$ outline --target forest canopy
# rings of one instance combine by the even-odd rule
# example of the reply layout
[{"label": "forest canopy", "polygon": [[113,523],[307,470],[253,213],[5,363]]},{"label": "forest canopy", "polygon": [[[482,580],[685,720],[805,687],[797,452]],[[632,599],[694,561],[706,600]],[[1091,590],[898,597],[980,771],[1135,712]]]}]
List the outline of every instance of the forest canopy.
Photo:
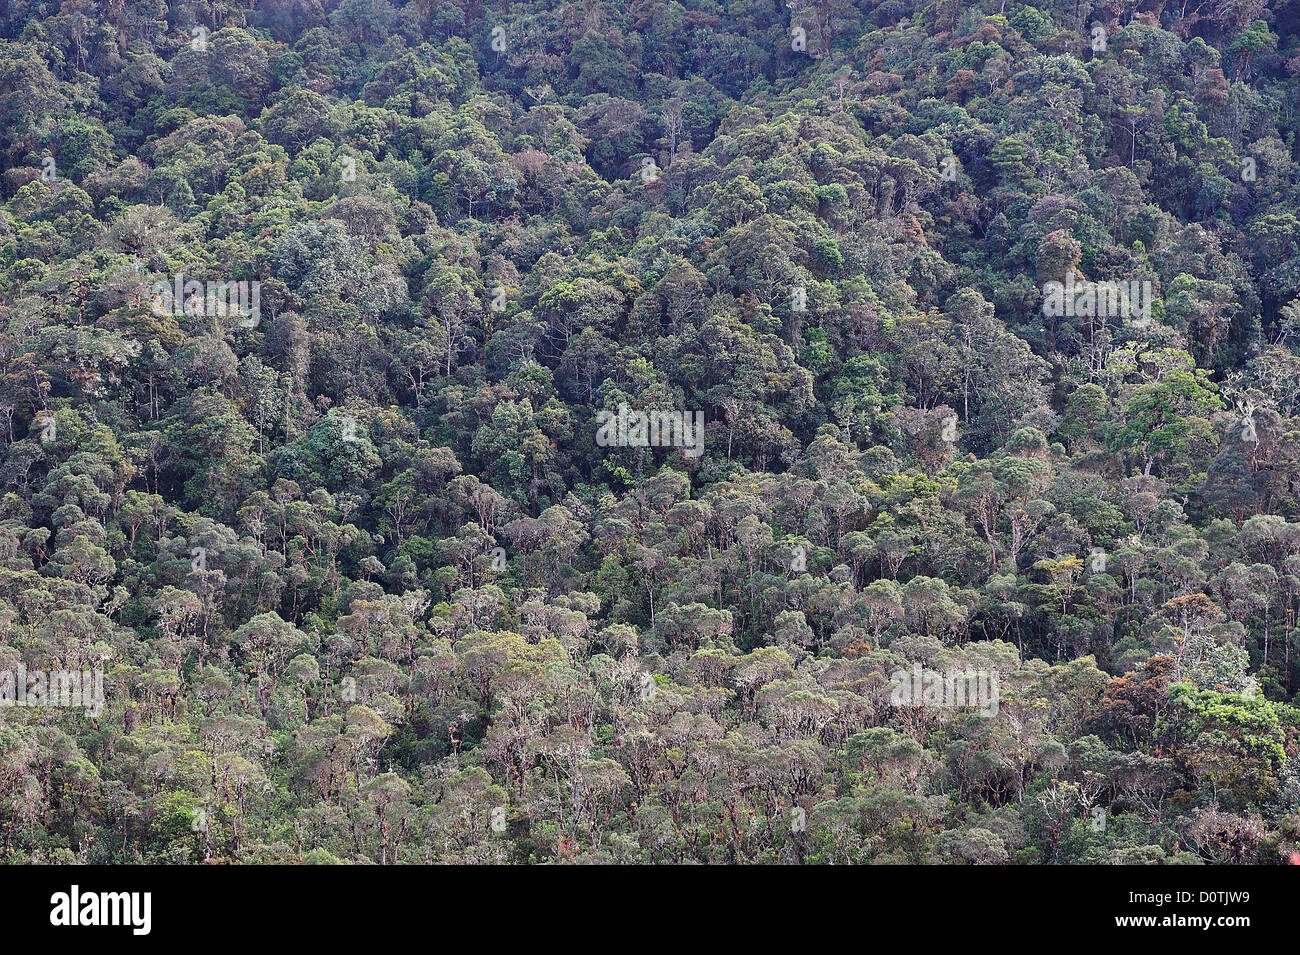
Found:
[{"label": "forest canopy", "polygon": [[1040,0],[454,2],[450,0],[0,0],[0,863],[605,863],[1276,864],[1300,858],[1300,0]]}]

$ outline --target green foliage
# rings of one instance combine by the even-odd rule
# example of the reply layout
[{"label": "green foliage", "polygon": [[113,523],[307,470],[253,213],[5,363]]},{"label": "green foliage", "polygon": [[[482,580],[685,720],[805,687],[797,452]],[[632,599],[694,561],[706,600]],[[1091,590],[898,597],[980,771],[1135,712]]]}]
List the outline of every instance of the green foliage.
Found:
[{"label": "green foliage", "polygon": [[[1129,17],[1053,4],[990,10],[927,0],[808,8],[799,49],[784,4],[505,4],[61,2],[5,4],[0,79],[0,672],[102,671],[103,712],[56,704],[0,706],[0,862],[106,863],[1275,863],[1298,850],[1300,708],[1300,175],[1294,158],[1300,49],[1293,2],[1154,8]],[[213,297],[238,282],[258,282],[255,309]]]}]

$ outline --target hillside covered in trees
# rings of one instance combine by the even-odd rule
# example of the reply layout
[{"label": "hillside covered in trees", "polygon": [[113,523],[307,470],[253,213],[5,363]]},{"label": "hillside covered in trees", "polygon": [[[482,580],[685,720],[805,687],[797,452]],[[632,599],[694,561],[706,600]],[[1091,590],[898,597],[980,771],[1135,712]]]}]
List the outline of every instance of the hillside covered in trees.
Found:
[{"label": "hillside covered in trees", "polygon": [[[597,0],[485,4],[455,0],[0,0],[0,673],[18,674],[0,705],[0,863],[1244,863],[1300,859],[1300,0],[815,0]],[[981,673],[996,694],[985,708],[900,692],[900,673]],[[99,672],[102,707],[24,696],[29,673]]]}]

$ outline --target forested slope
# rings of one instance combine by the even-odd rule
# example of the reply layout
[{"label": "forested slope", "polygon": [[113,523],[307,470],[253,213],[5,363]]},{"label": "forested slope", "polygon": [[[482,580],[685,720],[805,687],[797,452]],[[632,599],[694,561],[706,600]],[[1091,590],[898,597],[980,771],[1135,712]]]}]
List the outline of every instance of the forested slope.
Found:
[{"label": "forested slope", "polygon": [[[1300,3],[1295,0],[1050,1],[604,2],[0,0],[0,672],[103,669],[103,712],[65,706],[0,705],[0,862],[591,862],[1268,863],[1300,860],[1300,152]],[[985,673],[999,690],[994,711],[898,697],[898,671]],[[637,412],[678,424],[667,447],[637,445]]]}]

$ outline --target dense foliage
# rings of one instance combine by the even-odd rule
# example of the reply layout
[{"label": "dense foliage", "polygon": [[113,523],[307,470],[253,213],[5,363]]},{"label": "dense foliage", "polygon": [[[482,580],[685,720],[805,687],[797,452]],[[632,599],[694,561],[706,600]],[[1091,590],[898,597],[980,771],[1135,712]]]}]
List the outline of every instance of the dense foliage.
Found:
[{"label": "dense foliage", "polygon": [[[103,714],[56,706],[0,707],[0,860],[88,862],[1278,862],[1300,850],[1300,153],[1300,0],[981,1],[933,0],[470,2],[447,0],[3,0],[0,5],[0,671],[104,668]],[[916,666],[997,674],[997,713],[891,701],[892,674]],[[596,415],[622,407],[703,414],[703,449],[601,445]],[[1044,286],[1068,281],[1150,283],[1145,315],[1044,314]],[[260,283],[260,312],[158,307],[179,281]]]}]

